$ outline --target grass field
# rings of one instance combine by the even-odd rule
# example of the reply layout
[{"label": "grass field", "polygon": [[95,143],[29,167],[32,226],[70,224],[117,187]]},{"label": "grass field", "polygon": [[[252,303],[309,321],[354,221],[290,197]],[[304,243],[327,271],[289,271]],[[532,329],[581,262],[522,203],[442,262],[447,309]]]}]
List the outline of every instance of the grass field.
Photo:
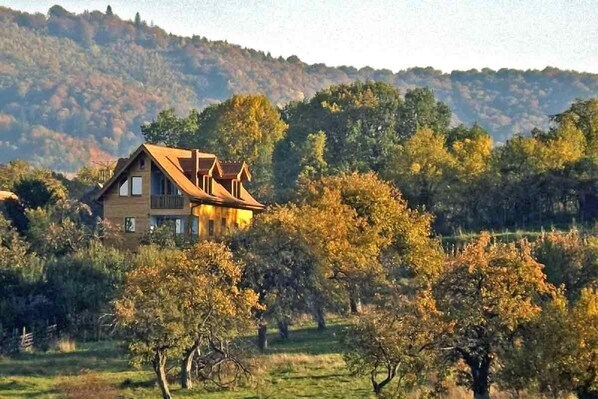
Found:
[{"label": "grass field", "polygon": [[[156,398],[160,396],[153,373],[148,369],[137,370],[130,367],[126,354],[117,341],[94,343],[78,343],[75,351],[66,353],[55,351],[27,353],[12,357],[0,358],[0,398],[96,398],[100,399],[117,398]],[[332,323],[326,331],[320,333],[311,325],[302,325],[292,329],[290,340],[284,342],[277,338],[275,331],[271,331],[269,348],[266,354],[260,356],[260,365],[251,384],[230,390],[198,388],[191,391],[182,391],[176,381],[171,385],[173,396],[179,398],[370,398],[370,386],[367,377],[351,376],[345,367],[337,337],[344,327],[343,323]]]}]

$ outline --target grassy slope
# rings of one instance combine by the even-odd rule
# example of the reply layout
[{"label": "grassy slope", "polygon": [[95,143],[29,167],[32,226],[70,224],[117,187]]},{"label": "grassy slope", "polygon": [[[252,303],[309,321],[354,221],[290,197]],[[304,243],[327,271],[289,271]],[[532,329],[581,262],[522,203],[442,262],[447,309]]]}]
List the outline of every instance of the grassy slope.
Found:
[{"label": "grassy slope", "polygon": [[[148,369],[136,370],[129,367],[126,355],[114,341],[88,344],[80,344],[76,352],[68,353],[50,352],[42,353],[22,354],[14,358],[0,358],[0,398],[62,398],[66,391],[75,392],[74,398],[92,397],[101,398],[159,398],[159,391],[154,383],[154,376]],[[199,389],[189,392],[179,390],[177,382],[172,384],[173,395],[177,397],[194,398],[325,398],[369,397],[370,387],[367,378],[350,376],[342,359],[337,337],[344,325],[335,323],[326,332],[320,333],[310,326],[293,330],[290,341],[282,342],[276,338],[275,331],[271,335],[270,349],[264,356],[262,369],[256,373],[255,382],[250,386],[227,391],[212,389]],[[102,393],[96,392],[97,387]]]}]

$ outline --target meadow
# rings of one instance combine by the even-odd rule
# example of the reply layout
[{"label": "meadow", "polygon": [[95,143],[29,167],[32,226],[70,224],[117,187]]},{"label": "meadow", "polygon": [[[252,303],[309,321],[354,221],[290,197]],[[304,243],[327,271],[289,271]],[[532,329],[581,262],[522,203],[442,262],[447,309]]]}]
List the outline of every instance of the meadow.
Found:
[{"label": "meadow", "polygon": [[[310,323],[302,323],[291,330],[291,337],[286,341],[279,339],[276,330],[269,331],[269,346],[265,354],[255,356],[257,365],[250,382],[235,388],[224,390],[213,387],[198,387],[190,391],[181,390],[175,380],[172,386],[173,396],[184,398],[324,398],[370,397],[371,391],[367,377],[351,376],[345,366],[338,338],[345,326],[345,321],[338,321],[329,326],[326,331],[320,332]],[[65,398],[69,399],[84,398],[153,398],[161,396],[153,372],[149,368],[135,369],[129,365],[125,349],[119,341],[104,341],[100,342],[77,343],[75,351],[65,353],[55,349],[44,352],[23,353],[12,357],[0,358],[0,398]]]}]

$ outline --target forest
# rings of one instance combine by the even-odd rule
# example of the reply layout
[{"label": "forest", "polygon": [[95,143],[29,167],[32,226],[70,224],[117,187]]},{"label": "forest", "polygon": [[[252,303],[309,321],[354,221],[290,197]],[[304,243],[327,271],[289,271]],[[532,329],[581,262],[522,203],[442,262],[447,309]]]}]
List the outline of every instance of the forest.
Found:
[{"label": "forest", "polygon": [[[119,232],[101,221],[101,211],[91,193],[107,179],[102,167],[86,164],[72,178],[19,160],[0,166],[0,188],[16,195],[3,201],[0,222],[0,323],[6,332],[25,327],[32,332],[53,322],[61,329],[62,345],[36,348],[34,354],[0,357],[0,393],[46,394],[50,397],[238,397],[362,397],[395,398],[564,398],[595,399],[598,395],[598,166],[598,99],[577,100],[559,110],[527,136],[515,135],[500,146],[478,123],[453,125],[452,109],[428,88],[412,88],[403,94],[391,83],[367,81],[330,86],[301,101],[291,101],[281,109],[262,94],[233,95],[224,101],[184,113],[166,107],[138,127],[146,142],[204,149],[226,159],[247,159],[255,177],[248,189],[269,206],[246,228],[212,241],[196,241],[165,227],[146,232],[135,254],[108,245]],[[77,345],[67,376],[58,376],[38,365],[68,367],[61,363]],[[103,366],[121,360],[117,368]]]},{"label": "forest", "polygon": [[593,74],[547,68],[540,70],[485,69],[444,73],[430,67],[409,69],[397,72],[369,68],[329,67],[323,64],[308,65],[295,56],[284,58],[199,36],[183,37],[170,34],[137,16],[134,21],[121,20],[113,9],[75,14],[55,5],[45,14],[31,14],[0,7],[0,163],[22,158],[37,166],[73,173],[90,159],[98,161],[126,155],[142,141],[140,126],[156,117],[159,111],[171,107],[182,114],[225,100],[235,94],[262,93],[277,107],[284,107],[291,102],[309,100],[319,91],[332,85],[371,80],[391,84],[403,93],[418,87],[429,87],[439,99],[452,109],[451,126],[480,124],[497,143],[504,143],[515,134],[528,135],[533,128],[548,129],[548,116],[561,112],[577,99],[585,99],[598,95],[598,77]]}]

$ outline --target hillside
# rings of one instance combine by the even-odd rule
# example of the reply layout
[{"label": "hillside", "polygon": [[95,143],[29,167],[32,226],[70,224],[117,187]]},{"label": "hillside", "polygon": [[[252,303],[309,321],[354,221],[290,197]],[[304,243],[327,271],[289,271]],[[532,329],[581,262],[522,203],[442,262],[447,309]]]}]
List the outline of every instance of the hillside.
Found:
[{"label": "hillside", "polygon": [[598,95],[598,75],[547,68],[541,71],[489,70],[445,73],[429,68],[415,68],[393,74],[390,70],[358,69],[347,67],[332,68],[321,64],[307,65],[296,57],[274,58],[261,52],[197,36],[191,38],[171,35],[142,21],[132,22],[97,11],[76,15],[54,5],[47,15],[23,13],[0,7],[0,163],[20,157],[58,170],[71,171],[90,160],[125,154],[140,141],[139,125],[156,115],[159,110],[172,106],[181,112],[222,100],[235,93],[262,92],[279,105],[309,97],[318,90],[336,83],[373,79],[393,83],[402,90],[419,86],[428,86],[452,108],[454,123],[479,123],[493,134],[495,140],[500,142],[517,133],[548,125],[547,116],[563,110],[575,99]]}]

